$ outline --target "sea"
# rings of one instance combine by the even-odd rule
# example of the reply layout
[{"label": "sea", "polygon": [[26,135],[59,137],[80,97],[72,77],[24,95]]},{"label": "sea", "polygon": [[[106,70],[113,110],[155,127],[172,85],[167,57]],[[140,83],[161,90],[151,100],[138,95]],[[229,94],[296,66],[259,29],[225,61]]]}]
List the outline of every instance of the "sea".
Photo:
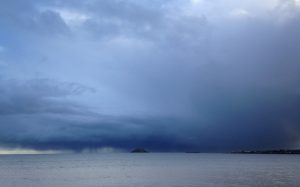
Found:
[{"label": "sea", "polygon": [[0,187],[119,187],[222,187],[284,187],[300,187],[300,155],[279,155],[215,154],[171,153],[120,153],[98,154],[87,153],[85,154],[66,154],[44,155],[0,155]]}]

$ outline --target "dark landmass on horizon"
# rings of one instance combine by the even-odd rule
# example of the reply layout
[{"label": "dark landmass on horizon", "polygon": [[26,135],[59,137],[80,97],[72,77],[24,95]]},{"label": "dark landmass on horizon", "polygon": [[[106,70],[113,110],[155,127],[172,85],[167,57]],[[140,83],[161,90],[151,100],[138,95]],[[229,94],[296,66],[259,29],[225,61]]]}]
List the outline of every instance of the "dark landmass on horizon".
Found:
[{"label": "dark landmass on horizon", "polygon": [[[229,153],[233,154],[300,154],[300,149],[272,149],[268,150],[246,150],[232,151],[230,152]],[[143,148],[135,148],[130,151],[130,153],[149,153],[149,151],[147,149]],[[214,152],[196,151],[186,151],[181,153],[185,153],[192,154],[209,153],[228,153],[229,152],[224,152]],[[161,153],[163,153],[162,151]]]},{"label": "dark landmass on horizon", "polygon": [[300,149],[294,150],[282,149],[278,149],[280,150],[250,150],[234,151],[230,153],[239,154],[300,154]]},{"label": "dark landmass on horizon", "polygon": [[148,153],[150,152],[143,148],[136,148],[132,150],[131,153]]}]

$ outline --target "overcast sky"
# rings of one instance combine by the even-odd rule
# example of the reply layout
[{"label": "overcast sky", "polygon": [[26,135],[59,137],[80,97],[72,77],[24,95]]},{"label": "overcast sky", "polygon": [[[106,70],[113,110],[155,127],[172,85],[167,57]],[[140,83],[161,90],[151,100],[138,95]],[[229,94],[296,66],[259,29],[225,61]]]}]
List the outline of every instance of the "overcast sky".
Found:
[{"label": "overcast sky", "polygon": [[244,149],[300,148],[300,0],[294,0],[95,0],[48,0],[34,1],[0,0],[0,149],[69,150],[77,151],[98,149],[127,150],[137,147],[143,147],[155,151],[228,151]]}]

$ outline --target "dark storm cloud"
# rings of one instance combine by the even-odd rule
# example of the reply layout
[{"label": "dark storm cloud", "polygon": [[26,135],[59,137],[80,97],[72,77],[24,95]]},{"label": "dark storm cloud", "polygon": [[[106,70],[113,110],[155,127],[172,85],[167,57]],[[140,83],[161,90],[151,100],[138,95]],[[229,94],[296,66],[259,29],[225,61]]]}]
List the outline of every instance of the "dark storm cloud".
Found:
[{"label": "dark storm cloud", "polygon": [[0,115],[11,115],[28,114],[51,113],[77,113],[81,110],[80,106],[68,101],[68,96],[76,95],[81,94],[88,91],[95,91],[92,89],[75,83],[71,83],[59,82],[54,80],[44,79],[36,79],[34,80],[23,81],[9,80],[0,80]]},{"label": "dark storm cloud", "polygon": [[299,146],[300,125],[300,70],[299,57],[300,45],[299,30],[300,7],[297,1],[277,1],[269,0],[259,3],[238,2],[234,0],[226,1],[214,1],[169,1],[165,3],[158,1],[45,1],[1,2],[0,37],[0,147],[22,147],[42,150],[51,149],[67,149],[79,151],[104,147],[111,147],[121,149],[130,149],[134,147],[143,147],[159,151],[225,151],[241,149],[292,148]]}]

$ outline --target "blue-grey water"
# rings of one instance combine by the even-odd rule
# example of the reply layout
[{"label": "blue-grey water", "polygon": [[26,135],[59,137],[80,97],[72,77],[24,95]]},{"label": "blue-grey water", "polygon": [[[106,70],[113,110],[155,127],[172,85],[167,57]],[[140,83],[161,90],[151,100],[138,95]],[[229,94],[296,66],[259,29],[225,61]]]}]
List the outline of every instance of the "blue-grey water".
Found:
[{"label": "blue-grey water", "polygon": [[224,187],[229,186],[244,187],[275,186],[300,187],[300,155],[252,155],[230,154],[161,154],[157,153],[143,154],[120,154],[73,154],[51,155],[4,155],[0,156],[0,187],[98,187],[105,186],[109,187],[118,186],[126,187],[133,186],[142,187],[161,186],[196,187],[201,186],[205,187],[218,186]]}]

